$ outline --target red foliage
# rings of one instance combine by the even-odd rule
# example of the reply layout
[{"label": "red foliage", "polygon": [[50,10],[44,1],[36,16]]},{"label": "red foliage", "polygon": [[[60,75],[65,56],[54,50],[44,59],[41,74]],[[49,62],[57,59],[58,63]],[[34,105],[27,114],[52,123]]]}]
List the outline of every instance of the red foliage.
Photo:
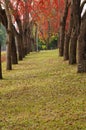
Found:
[{"label": "red foliage", "polygon": [[[21,0],[10,0],[11,4],[10,2],[10,8],[12,9],[12,13],[16,21],[16,19],[18,19],[22,20],[24,23],[26,18],[27,19],[28,18],[27,15],[31,17],[28,19],[30,19],[37,23],[38,25],[39,23],[40,28],[44,33],[48,32],[49,28],[48,27],[49,25],[48,24],[50,21],[50,25],[52,33],[57,33],[58,29],[60,25],[60,20],[63,14],[65,5],[65,1],[63,0],[25,0],[27,1]],[[67,21],[67,25],[68,27],[69,16],[68,17]]]}]

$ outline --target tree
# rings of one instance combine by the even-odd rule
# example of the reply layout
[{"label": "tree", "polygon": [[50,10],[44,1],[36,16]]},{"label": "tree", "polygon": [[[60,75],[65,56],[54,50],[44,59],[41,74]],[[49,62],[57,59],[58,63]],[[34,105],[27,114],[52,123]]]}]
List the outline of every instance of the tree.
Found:
[{"label": "tree", "polygon": [[34,1],[33,8],[32,12],[31,13],[32,18],[35,23],[36,21],[37,26],[38,24],[39,32],[39,36],[42,40],[43,39],[47,46],[47,49],[49,49],[50,36],[51,38],[52,34],[56,34],[58,29],[59,24],[58,13],[58,1],[56,0],[51,0],[53,1],[49,0],[45,1],[46,0],[41,0],[37,1]]},{"label": "tree", "polygon": [[4,26],[3,27],[2,23],[0,23],[0,79],[2,79],[2,70],[1,57],[1,46],[6,43],[6,30]]},{"label": "tree", "polygon": [[77,69],[78,73],[86,72],[86,10],[83,16],[81,21],[80,34],[78,40],[78,62]]},{"label": "tree", "polygon": [[69,14],[70,18],[69,19],[69,25],[68,30],[66,30],[65,34],[64,47],[64,60],[69,60],[69,48],[71,35],[72,30],[73,26],[73,10],[72,5],[70,5],[70,9]]},{"label": "tree", "polygon": [[75,0],[77,1],[71,0],[73,15],[73,26],[71,34],[70,47],[69,51],[70,49],[69,54],[69,64],[75,64],[76,62],[76,55],[77,43],[77,39],[79,35],[80,25],[81,21],[81,17],[80,14],[81,16],[80,9],[80,0]]},{"label": "tree", "polygon": [[15,29],[13,25],[12,30],[12,36],[11,49],[11,54],[12,58],[11,56],[12,64],[18,64],[18,63],[17,50],[15,38],[15,37],[14,33],[15,35],[14,29]]},{"label": "tree", "polygon": [[61,19],[60,24],[60,32],[59,45],[59,55],[62,56],[63,56],[64,52],[64,48],[65,34],[66,22],[68,14],[68,11],[70,4],[68,1],[68,0],[65,1],[65,6],[63,16]]},{"label": "tree", "polygon": [[12,66],[11,57],[11,49],[12,35],[12,25],[11,12],[10,14],[11,11],[9,7],[10,3],[10,1],[5,0],[4,2],[5,10],[7,18],[8,25],[7,26],[7,40],[6,44],[7,48],[7,59],[6,57],[7,61],[6,64],[7,62],[6,66],[7,71],[8,70],[12,70]]}]

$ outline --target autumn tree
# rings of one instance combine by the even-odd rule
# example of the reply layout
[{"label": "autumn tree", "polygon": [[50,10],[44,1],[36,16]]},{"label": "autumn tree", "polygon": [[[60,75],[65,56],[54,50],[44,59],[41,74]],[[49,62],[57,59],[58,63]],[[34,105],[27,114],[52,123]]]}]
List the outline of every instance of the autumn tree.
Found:
[{"label": "autumn tree", "polygon": [[41,37],[46,44],[47,45],[47,49],[49,49],[49,47],[50,37],[53,35],[51,34],[56,34],[58,29],[58,19],[57,21],[58,13],[58,2],[59,1],[55,0],[50,1],[52,0],[43,1],[45,0],[40,0],[38,1],[34,1],[32,13],[32,18],[34,22],[35,22],[39,29],[39,37]]}]

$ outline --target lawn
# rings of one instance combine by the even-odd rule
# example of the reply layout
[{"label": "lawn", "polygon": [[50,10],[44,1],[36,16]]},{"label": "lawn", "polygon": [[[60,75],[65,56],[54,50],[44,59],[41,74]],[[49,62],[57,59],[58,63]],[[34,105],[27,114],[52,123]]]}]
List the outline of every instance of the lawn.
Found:
[{"label": "lawn", "polygon": [[36,53],[34,52],[26,56],[26,58],[22,61],[20,61],[18,65],[14,65],[12,71],[6,71],[5,68],[5,63],[3,63],[3,75],[4,79],[0,81],[0,130],[86,130],[86,74],[78,74],[76,73],[77,67],[76,65],[72,66],[73,65],[68,65],[68,62],[64,62],[62,57],[58,57],[58,53],[57,49],[52,51],[43,51]]}]

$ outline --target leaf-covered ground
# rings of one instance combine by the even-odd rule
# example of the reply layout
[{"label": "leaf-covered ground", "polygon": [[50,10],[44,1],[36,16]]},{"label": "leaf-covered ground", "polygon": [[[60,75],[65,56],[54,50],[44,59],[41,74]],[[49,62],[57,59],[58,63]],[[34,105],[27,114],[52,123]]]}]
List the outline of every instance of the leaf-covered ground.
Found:
[{"label": "leaf-covered ground", "polygon": [[6,61],[6,52],[3,51],[2,53],[1,60],[2,62]]},{"label": "leaf-covered ground", "polygon": [[0,130],[86,130],[86,74],[77,74],[76,71],[76,65],[72,66],[70,65],[69,67],[68,62],[64,62],[62,58],[58,56],[58,52],[59,51],[56,50],[52,51],[44,51],[37,53],[32,53],[29,55],[22,61],[17,65],[14,65],[12,71],[6,71],[5,68],[5,63],[3,63],[3,75],[4,79],[0,81]]}]

